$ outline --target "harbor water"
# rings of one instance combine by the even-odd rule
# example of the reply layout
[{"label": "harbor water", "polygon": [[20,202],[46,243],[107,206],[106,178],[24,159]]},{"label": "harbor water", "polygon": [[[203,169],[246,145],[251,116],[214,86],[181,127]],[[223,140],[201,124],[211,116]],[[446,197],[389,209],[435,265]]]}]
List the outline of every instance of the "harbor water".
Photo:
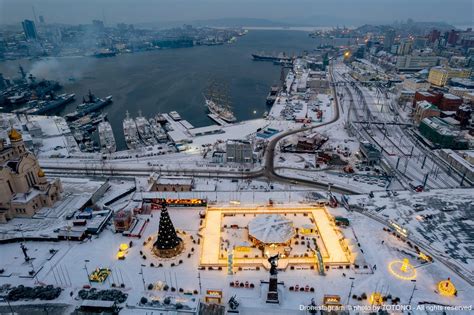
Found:
[{"label": "harbor water", "polygon": [[213,124],[207,115],[203,94],[213,80],[222,83],[228,87],[235,115],[239,121],[261,117],[267,109],[265,100],[272,84],[277,84],[280,77],[280,67],[272,63],[252,60],[251,54],[257,52],[297,54],[314,49],[320,44],[319,40],[309,37],[309,32],[281,30],[276,31],[252,30],[245,36],[239,38],[235,43],[218,46],[200,46],[189,48],[162,50],[120,55],[111,58],[71,57],[8,61],[0,63],[0,73],[7,77],[17,77],[18,65],[21,64],[25,69],[40,78],[59,80],[64,87],[64,92],[76,94],[76,101],[69,104],[57,113],[63,115],[73,111],[90,89],[97,96],[103,98],[109,95],[113,95],[113,103],[101,110],[106,113],[114,131],[118,149],[125,149],[122,123],[127,110],[135,117],[140,109],[145,117],[150,117],[159,112],[178,111],[182,117],[197,127]]}]

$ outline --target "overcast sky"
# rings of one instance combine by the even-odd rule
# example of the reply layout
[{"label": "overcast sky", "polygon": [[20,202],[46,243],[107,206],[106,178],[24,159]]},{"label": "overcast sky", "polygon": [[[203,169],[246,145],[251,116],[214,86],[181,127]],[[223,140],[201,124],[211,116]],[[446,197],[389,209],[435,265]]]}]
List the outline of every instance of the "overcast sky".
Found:
[{"label": "overcast sky", "polygon": [[47,22],[67,23],[71,24],[90,23],[92,19],[101,19],[104,13],[107,24],[114,24],[118,22],[133,23],[152,23],[170,21],[186,21],[228,18],[261,18],[279,21],[296,21],[300,19],[306,23],[319,16],[335,18],[336,23],[358,24],[365,23],[390,23],[396,20],[405,20],[409,18],[419,21],[444,21],[454,24],[472,24],[474,14],[473,7],[474,0],[108,0],[107,0],[0,0],[0,24],[11,24],[16,23],[26,18],[33,19],[32,7],[34,6],[37,16],[43,15]]}]

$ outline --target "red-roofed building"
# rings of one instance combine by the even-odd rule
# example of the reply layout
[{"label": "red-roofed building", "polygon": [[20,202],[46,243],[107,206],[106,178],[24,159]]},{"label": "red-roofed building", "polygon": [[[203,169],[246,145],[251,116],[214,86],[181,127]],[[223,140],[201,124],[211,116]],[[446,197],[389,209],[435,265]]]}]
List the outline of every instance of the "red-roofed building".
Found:
[{"label": "red-roofed building", "polygon": [[426,101],[434,105],[438,106],[443,96],[443,94],[439,92],[431,91],[416,91],[413,103],[413,107],[416,107],[417,102]]},{"label": "red-roofed building", "polygon": [[463,102],[462,98],[459,97],[449,93],[445,93],[441,99],[440,104],[439,102],[438,108],[442,111],[457,111],[457,110]]}]

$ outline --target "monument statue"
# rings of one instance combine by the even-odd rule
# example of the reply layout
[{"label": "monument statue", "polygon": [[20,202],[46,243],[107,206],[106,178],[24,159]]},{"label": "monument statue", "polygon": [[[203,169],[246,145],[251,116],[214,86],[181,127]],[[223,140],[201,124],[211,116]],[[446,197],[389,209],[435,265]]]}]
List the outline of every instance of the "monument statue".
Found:
[{"label": "monument statue", "polygon": [[235,295],[231,297],[228,302],[229,308],[234,311],[238,308],[239,304],[240,303],[236,300],[236,296]]},{"label": "monument statue", "polygon": [[268,262],[269,262],[271,266],[270,271],[269,288],[268,290],[266,303],[279,303],[278,292],[278,281],[277,276],[278,272],[277,269],[279,257],[279,254],[278,254],[268,258]]},{"label": "monument statue", "polygon": [[311,314],[316,314],[317,312],[316,308],[317,306],[315,301],[314,298],[311,298],[311,304],[307,306],[309,306],[309,311],[307,311]]},{"label": "monument statue", "polygon": [[276,275],[278,274],[277,267],[279,258],[279,254],[277,254],[277,255],[269,257],[268,260],[271,266],[270,271],[270,275]]},{"label": "monument statue", "polygon": [[27,249],[28,250],[26,246],[25,246],[22,242],[20,246],[22,250],[22,253],[23,251],[25,261],[27,262],[31,259],[30,258],[27,253]]}]

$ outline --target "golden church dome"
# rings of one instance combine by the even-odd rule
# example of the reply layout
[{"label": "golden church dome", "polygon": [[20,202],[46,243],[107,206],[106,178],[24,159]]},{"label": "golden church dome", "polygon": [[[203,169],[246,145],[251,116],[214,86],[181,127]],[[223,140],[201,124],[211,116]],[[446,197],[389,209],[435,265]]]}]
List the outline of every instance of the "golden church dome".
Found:
[{"label": "golden church dome", "polygon": [[45,176],[45,172],[40,168],[38,172],[38,176],[40,177],[44,177]]},{"label": "golden church dome", "polygon": [[14,128],[11,128],[9,132],[8,133],[9,139],[12,141],[18,141],[22,140],[22,136],[21,133]]}]

